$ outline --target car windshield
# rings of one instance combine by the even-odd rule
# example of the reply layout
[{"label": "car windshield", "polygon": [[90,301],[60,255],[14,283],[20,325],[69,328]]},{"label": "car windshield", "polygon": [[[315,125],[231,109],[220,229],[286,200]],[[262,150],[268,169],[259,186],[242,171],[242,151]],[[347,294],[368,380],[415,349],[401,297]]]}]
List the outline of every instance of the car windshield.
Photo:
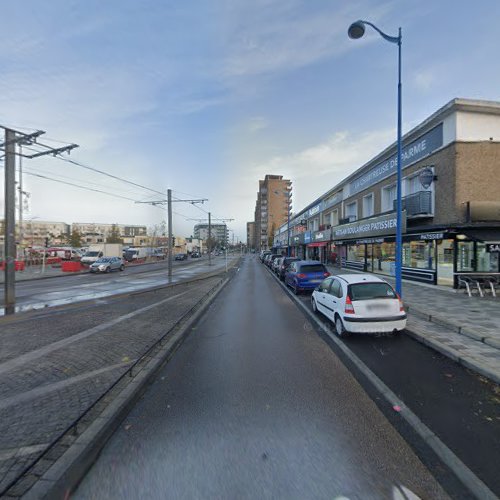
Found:
[{"label": "car windshield", "polygon": [[308,265],[304,265],[300,266],[299,272],[302,273],[324,273],[325,269],[323,265],[319,264],[306,264]]},{"label": "car windshield", "polygon": [[106,263],[111,261],[111,258],[101,258],[96,261],[96,264]]},{"label": "car windshield", "polygon": [[350,285],[349,290],[349,295],[353,301],[359,300],[382,299],[392,299],[396,298],[396,294],[390,285],[386,283],[359,283]]}]

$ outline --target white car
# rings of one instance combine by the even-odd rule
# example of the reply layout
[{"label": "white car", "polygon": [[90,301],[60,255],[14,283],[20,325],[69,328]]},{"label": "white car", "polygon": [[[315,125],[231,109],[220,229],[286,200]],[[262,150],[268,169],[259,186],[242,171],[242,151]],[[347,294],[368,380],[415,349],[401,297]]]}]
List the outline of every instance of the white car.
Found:
[{"label": "white car", "polygon": [[342,337],[350,333],[398,333],[406,327],[407,316],[404,309],[403,303],[391,285],[384,280],[371,274],[362,273],[332,276],[325,279],[312,293],[311,302],[313,311],[322,313],[334,323],[337,334]]}]

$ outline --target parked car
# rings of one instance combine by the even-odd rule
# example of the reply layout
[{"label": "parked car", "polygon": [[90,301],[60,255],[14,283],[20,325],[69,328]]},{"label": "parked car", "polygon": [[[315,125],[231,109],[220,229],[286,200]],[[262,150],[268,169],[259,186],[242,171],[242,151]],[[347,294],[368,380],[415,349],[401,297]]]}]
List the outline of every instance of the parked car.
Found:
[{"label": "parked car", "polygon": [[366,273],[342,275],[327,278],[314,291],[311,297],[312,310],[321,312],[334,323],[337,334],[342,337],[350,333],[398,333],[406,327],[407,316],[405,312],[403,303],[391,285],[379,277]]},{"label": "parked car", "polygon": [[104,272],[108,273],[114,270],[118,270],[123,271],[124,269],[124,265],[123,260],[119,257],[101,257],[90,265],[89,269],[91,273]]},{"label": "parked car", "polygon": [[187,259],[187,255],[183,253],[179,253],[175,255],[175,259],[173,260],[182,260],[182,261]]},{"label": "parked car", "polygon": [[271,254],[268,259],[267,261],[267,265],[272,271],[273,267],[273,264],[276,259],[281,257],[281,254]]},{"label": "parked car", "polygon": [[272,268],[273,273],[277,274],[278,272],[279,267],[284,257],[280,256],[273,261]]},{"label": "parked car", "polygon": [[304,261],[300,260],[298,261],[291,262],[285,273],[285,285],[290,286],[296,295],[302,291],[313,290],[327,277],[331,275],[320,261]]},{"label": "parked car", "polygon": [[277,269],[277,274],[281,281],[284,281],[286,269],[288,268],[291,262],[299,261],[300,259],[296,257],[284,257],[281,261],[279,267],[278,271]]},{"label": "parked car", "polygon": [[201,254],[198,252],[192,252],[191,254],[191,258],[201,258]]},{"label": "parked car", "polygon": [[260,259],[263,264],[265,261],[266,256],[272,254],[272,252],[268,251],[262,251],[260,255]]}]

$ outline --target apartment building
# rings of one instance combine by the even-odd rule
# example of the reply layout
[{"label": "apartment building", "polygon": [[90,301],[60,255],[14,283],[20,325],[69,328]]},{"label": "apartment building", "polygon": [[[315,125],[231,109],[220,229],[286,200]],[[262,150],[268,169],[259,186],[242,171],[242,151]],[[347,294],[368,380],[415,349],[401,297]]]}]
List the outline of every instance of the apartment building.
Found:
[{"label": "apartment building", "polygon": [[256,248],[255,235],[255,222],[253,221],[251,222],[247,222],[247,241],[246,245],[248,249],[254,249]]},{"label": "apartment building", "polygon": [[[457,286],[458,276],[481,272],[500,275],[500,102],[454,99],[403,136],[402,163],[403,232],[403,278],[434,284]],[[394,143],[298,213],[290,223],[291,250],[294,255],[337,263],[344,268],[390,275],[394,273],[395,257],[397,144]],[[287,227],[283,224],[275,233],[275,248],[286,248]]]},{"label": "apartment building", "polygon": [[[221,246],[227,246],[229,240],[228,238],[229,232],[227,228],[226,224],[211,224],[211,236],[217,240]],[[194,227],[193,236],[195,239],[202,240],[207,240],[209,236],[209,224],[196,224]]]},{"label": "apartment building", "polygon": [[290,215],[292,190],[292,184],[290,180],[285,179],[280,175],[266,175],[264,180],[259,180],[259,186],[254,217],[256,241],[256,250],[272,248],[273,244],[274,233],[281,225],[287,221]]},{"label": "apartment building", "polygon": [[78,231],[82,236],[82,242],[84,245],[101,243],[106,241],[106,240],[112,232],[114,227],[117,229],[124,244],[134,245],[138,239],[140,240],[147,236],[147,227],[139,225],[130,225],[103,223],[72,223],[71,227],[73,231]]},{"label": "apartment building", "polygon": [[21,247],[45,246],[47,242],[51,245],[57,245],[66,243],[70,230],[70,225],[64,222],[46,221],[35,219],[28,219],[22,222],[22,230],[18,223],[16,226],[17,241]]}]

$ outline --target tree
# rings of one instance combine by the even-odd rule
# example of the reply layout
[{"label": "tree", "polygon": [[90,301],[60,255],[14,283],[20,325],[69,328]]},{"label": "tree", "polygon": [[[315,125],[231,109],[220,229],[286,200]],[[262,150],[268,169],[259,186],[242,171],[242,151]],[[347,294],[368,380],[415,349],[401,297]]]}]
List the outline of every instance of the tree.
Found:
[{"label": "tree", "polygon": [[268,237],[268,248],[272,248],[274,244],[274,236],[276,228],[276,226],[274,222],[273,221],[271,228],[271,232],[269,236]]},{"label": "tree", "polygon": [[123,240],[121,237],[119,229],[116,224],[113,224],[110,232],[106,240],[107,243],[118,243],[123,244]]},{"label": "tree", "polygon": [[208,252],[212,252],[218,243],[216,238],[212,237],[206,239],[206,245]]},{"label": "tree", "polygon": [[78,248],[82,246],[82,236],[80,232],[76,229],[72,229],[74,230],[68,235],[67,236],[67,241],[70,246],[74,248]]}]

